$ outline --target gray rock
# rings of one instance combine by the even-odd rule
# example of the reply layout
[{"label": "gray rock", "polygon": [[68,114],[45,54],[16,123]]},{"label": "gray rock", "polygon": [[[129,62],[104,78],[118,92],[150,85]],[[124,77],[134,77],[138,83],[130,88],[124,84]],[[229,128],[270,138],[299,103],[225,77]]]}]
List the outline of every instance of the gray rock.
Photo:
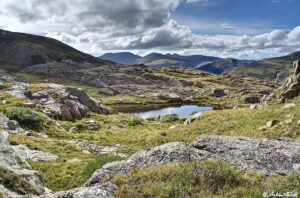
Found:
[{"label": "gray rock", "polygon": [[267,174],[274,172],[280,174],[287,174],[295,171],[300,173],[300,141],[283,139],[279,140],[267,139],[260,139],[245,137],[210,136],[209,136],[200,136],[190,145],[180,142],[170,143],[147,150],[139,151],[126,160],[107,164],[95,172],[85,185],[90,186],[101,183],[103,179],[106,175],[128,175],[132,170],[142,168],[149,166],[155,166],[168,163],[185,162],[198,160],[217,159],[226,161],[242,170],[255,171],[261,171]]},{"label": "gray rock", "polygon": [[279,121],[277,120],[272,120],[268,122],[267,122],[266,126],[267,128],[271,128],[275,126],[275,125],[279,123]]},{"label": "gray rock", "polygon": [[211,95],[217,97],[222,97],[226,95],[227,95],[224,89],[217,88],[213,90],[212,89]]},{"label": "gray rock", "polygon": [[260,98],[257,96],[245,96],[243,100],[244,100],[244,102],[252,104],[256,104],[261,102]]},{"label": "gray rock", "polygon": [[189,147],[186,143],[175,142],[173,143],[169,143],[161,146],[155,147],[149,150],[143,150],[138,152],[134,154],[127,160],[122,161],[118,162],[109,163],[105,165],[100,169],[94,173],[87,183],[88,186],[94,184],[101,183],[101,181],[106,175],[110,174],[115,175],[119,174],[124,175],[129,174],[132,170],[142,168],[153,165],[159,165],[167,163],[174,162],[189,161]]},{"label": "gray rock", "polygon": [[10,120],[7,122],[7,126],[9,130],[15,130],[20,127],[18,122],[14,120]]},{"label": "gray rock", "polygon": [[191,156],[191,160],[218,159],[224,160],[242,170],[258,171],[262,171],[267,174],[274,172],[280,174],[287,174],[294,171],[300,172],[300,169],[295,168],[300,164],[300,140],[290,140],[282,139],[278,140],[268,139],[260,139],[245,137],[209,136],[201,136],[192,143],[192,146],[198,150]]},{"label": "gray rock", "polygon": [[17,155],[23,160],[25,161],[27,160],[43,162],[50,161],[56,161],[58,158],[59,157],[53,154],[41,151],[36,150],[32,150],[30,149],[25,145],[18,145],[12,147]]},{"label": "gray rock", "polygon": [[100,185],[96,185],[91,187],[83,187],[77,188],[64,192],[52,193],[39,196],[39,198],[113,198],[115,197],[114,194],[116,190],[117,186],[110,182]]},{"label": "gray rock", "polygon": [[69,133],[79,133],[80,131],[78,127],[72,127],[69,129]]}]

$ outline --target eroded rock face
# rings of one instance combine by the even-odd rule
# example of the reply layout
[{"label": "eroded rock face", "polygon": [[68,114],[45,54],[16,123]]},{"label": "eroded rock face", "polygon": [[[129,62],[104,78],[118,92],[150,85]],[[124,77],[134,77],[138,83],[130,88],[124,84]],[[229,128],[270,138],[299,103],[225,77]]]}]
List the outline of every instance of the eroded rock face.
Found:
[{"label": "eroded rock face", "polygon": [[242,170],[255,171],[261,171],[267,174],[274,172],[280,174],[287,174],[295,171],[300,172],[300,141],[294,140],[282,140],[260,139],[245,137],[210,136],[201,136],[190,145],[180,142],[170,143],[147,150],[139,151],[126,160],[107,164],[93,174],[87,183],[87,186],[92,186],[96,184],[101,183],[103,178],[108,175],[128,175],[132,170],[149,166],[170,163],[183,162],[212,159],[224,160]]}]

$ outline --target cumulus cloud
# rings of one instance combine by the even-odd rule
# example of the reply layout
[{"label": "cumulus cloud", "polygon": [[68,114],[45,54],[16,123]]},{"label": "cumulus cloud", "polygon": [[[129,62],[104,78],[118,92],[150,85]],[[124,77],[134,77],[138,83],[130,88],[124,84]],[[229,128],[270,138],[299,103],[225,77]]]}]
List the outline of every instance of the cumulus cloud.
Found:
[{"label": "cumulus cloud", "polygon": [[181,25],[171,17],[172,12],[178,7],[180,3],[193,3],[197,2],[205,5],[224,2],[224,0],[147,0],[112,0],[108,1],[90,0],[54,0],[50,1],[40,0],[23,0],[22,4],[17,0],[0,0],[0,27],[8,30],[40,34],[57,39],[73,46],[85,52],[98,55],[106,51],[122,51],[129,50],[137,52],[149,52],[153,51],[164,52],[173,52],[191,54],[201,53],[202,54],[226,57],[249,58],[255,58],[260,56],[268,56],[281,55],[285,53],[300,49],[300,26],[288,32],[281,30],[274,30],[268,33],[251,36],[247,35],[203,35],[193,33],[189,27]]}]

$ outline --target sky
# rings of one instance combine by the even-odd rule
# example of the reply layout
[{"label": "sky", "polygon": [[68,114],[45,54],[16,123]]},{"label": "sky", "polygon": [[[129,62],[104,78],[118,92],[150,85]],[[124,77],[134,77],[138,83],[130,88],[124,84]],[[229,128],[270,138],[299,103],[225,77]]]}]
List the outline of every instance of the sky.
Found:
[{"label": "sky", "polygon": [[300,0],[294,0],[108,0],[15,0],[0,0],[0,29],[41,35],[57,39],[87,53],[97,56],[107,52],[114,52],[129,51],[141,55],[145,55],[152,52],[167,53],[178,53],[184,55],[198,54],[222,57],[231,57],[241,59],[259,59],[285,55],[292,52],[300,51],[300,19],[299,14]]}]

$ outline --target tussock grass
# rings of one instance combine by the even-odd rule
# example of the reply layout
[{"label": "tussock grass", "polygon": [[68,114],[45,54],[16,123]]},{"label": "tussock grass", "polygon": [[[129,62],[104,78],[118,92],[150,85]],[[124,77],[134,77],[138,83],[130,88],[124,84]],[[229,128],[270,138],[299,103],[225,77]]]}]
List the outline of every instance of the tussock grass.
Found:
[{"label": "tussock grass", "polygon": [[133,171],[130,176],[115,176],[114,181],[118,186],[117,197],[173,197],[257,197],[262,197],[264,192],[269,193],[273,191],[278,193],[293,192],[300,192],[300,175],[295,173],[287,176],[272,175],[268,177],[260,173],[245,172],[238,172],[235,168],[224,162],[220,161],[205,161],[201,162],[195,162],[166,165],[137,170]]}]

